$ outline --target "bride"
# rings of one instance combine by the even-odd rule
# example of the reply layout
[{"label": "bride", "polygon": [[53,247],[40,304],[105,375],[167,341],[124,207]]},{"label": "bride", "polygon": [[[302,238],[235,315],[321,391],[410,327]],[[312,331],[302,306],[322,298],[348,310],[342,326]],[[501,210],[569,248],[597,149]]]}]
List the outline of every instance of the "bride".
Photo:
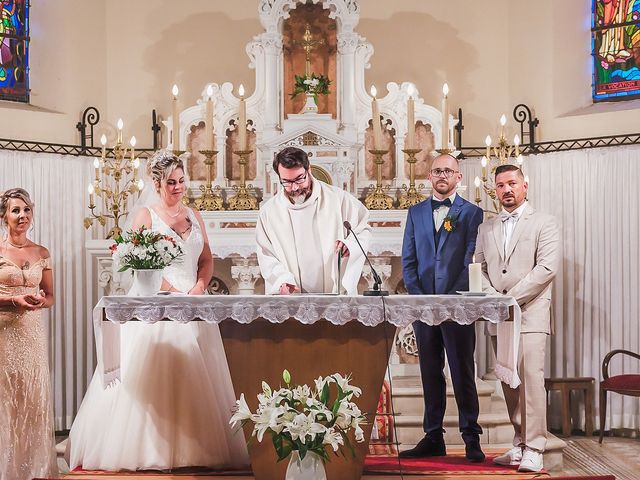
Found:
[{"label": "bride", "polygon": [[[71,429],[69,439],[69,463],[71,469],[126,470],[158,469],[162,470],[191,466],[230,468],[249,465],[248,455],[242,434],[233,432],[228,423],[235,400],[234,393],[218,326],[199,322],[181,324],[168,321],[152,324],[129,322],[121,326],[122,383],[104,389],[100,375],[96,371]],[[144,225],[174,238],[184,251],[182,261],[164,269],[163,290],[203,295],[213,273],[213,262],[202,219],[198,212],[183,206],[182,201],[186,188],[183,162],[166,150],[160,150],[147,162],[147,172],[158,194],[135,214],[132,229]]]}]

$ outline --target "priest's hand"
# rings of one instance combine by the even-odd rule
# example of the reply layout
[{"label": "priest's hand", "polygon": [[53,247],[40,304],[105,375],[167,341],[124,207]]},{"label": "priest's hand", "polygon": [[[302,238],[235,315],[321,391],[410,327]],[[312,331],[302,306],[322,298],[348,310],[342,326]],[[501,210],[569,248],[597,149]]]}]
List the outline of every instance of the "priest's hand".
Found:
[{"label": "priest's hand", "polygon": [[335,245],[335,252],[337,253],[341,251],[342,253],[342,257],[345,258],[349,256],[350,254],[348,247],[342,241],[338,240],[336,240]]},{"label": "priest's hand", "polygon": [[300,293],[300,289],[295,285],[290,284],[286,283],[284,283],[280,286],[279,293],[281,295],[288,295],[294,293]]}]

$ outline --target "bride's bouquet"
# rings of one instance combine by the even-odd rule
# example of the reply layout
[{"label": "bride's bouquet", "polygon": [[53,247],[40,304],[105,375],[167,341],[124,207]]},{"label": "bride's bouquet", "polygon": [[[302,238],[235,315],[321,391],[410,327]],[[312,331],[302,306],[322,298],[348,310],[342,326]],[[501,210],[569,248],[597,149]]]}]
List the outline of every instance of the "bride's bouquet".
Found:
[{"label": "bride's bouquet", "polygon": [[243,425],[250,421],[254,423],[252,436],[261,442],[265,433],[269,433],[276,451],[279,461],[284,459],[293,451],[297,451],[301,460],[311,451],[324,460],[328,460],[327,445],[337,454],[341,445],[347,445],[354,455],[354,451],[347,434],[353,427],[356,442],[364,442],[364,434],[361,425],[365,423],[366,418],[351,399],[361,395],[361,389],[349,384],[350,376],[343,376],[339,373],[315,379],[315,389],[311,389],[308,385],[292,386],[289,372],[285,370],[282,377],[287,387],[273,391],[266,382],[262,383],[263,392],[258,395],[259,406],[255,413],[250,412],[243,393],[237,401],[230,423],[235,427],[239,424]]},{"label": "bride's bouquet", "polygon": [[114,264],[118,266],[118,271],[122,272],[128,269],[139,270],[156,270],[165,268],[183,255],[182,248],[169,236],[147,229],[143,226],[136,230],[129,230],[115,238],[115,242],[110,248]]}]

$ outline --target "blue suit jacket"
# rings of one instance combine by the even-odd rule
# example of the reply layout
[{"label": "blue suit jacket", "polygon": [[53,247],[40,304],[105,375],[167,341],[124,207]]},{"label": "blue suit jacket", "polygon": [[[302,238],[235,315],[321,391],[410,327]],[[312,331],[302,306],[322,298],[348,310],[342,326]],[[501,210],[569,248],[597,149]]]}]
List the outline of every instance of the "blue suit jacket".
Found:
[{"label": "blue suit jacket", "polygon": [[483,213],[480,208],[463,199],[460,195],[456,195],[455,200],[447,215],[453,219],[454,227],[449,233],[442,225],[437,251],[435,245],[433,212],[430,198],[408,209],[402,252],[403,279],[409,294],[452,294],[459,290],[468,290],[468,265],[471,261],[475,248],[478,227],[482,223]]}]

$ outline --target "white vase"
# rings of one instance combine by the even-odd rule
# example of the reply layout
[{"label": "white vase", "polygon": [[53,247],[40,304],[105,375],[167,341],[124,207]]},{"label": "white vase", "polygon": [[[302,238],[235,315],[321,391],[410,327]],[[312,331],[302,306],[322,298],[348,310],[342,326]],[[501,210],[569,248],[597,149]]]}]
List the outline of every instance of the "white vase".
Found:
[{"label": "white vase", "polygon": [[326,476],[324,464],[321,457],[314,453],[308,451],[303,460],[301,460],[297,450],[292,452],[284,480],[326,480]]},{"label": "white vase", "polygon": [[131,290],[129,291],[129,295],[136,296],[149,296],[154,295],[159,292],[162,284],[162,279],[163,269],[133,269],[133,284]]},{"label": "white vase", "polygon": [[306,98],[306,102],[302,109],[300,113],[304,114],[313,113],[318,113],[318,108],[315,100],[315,96],[314,95],[310,93],[305,94]]}]

